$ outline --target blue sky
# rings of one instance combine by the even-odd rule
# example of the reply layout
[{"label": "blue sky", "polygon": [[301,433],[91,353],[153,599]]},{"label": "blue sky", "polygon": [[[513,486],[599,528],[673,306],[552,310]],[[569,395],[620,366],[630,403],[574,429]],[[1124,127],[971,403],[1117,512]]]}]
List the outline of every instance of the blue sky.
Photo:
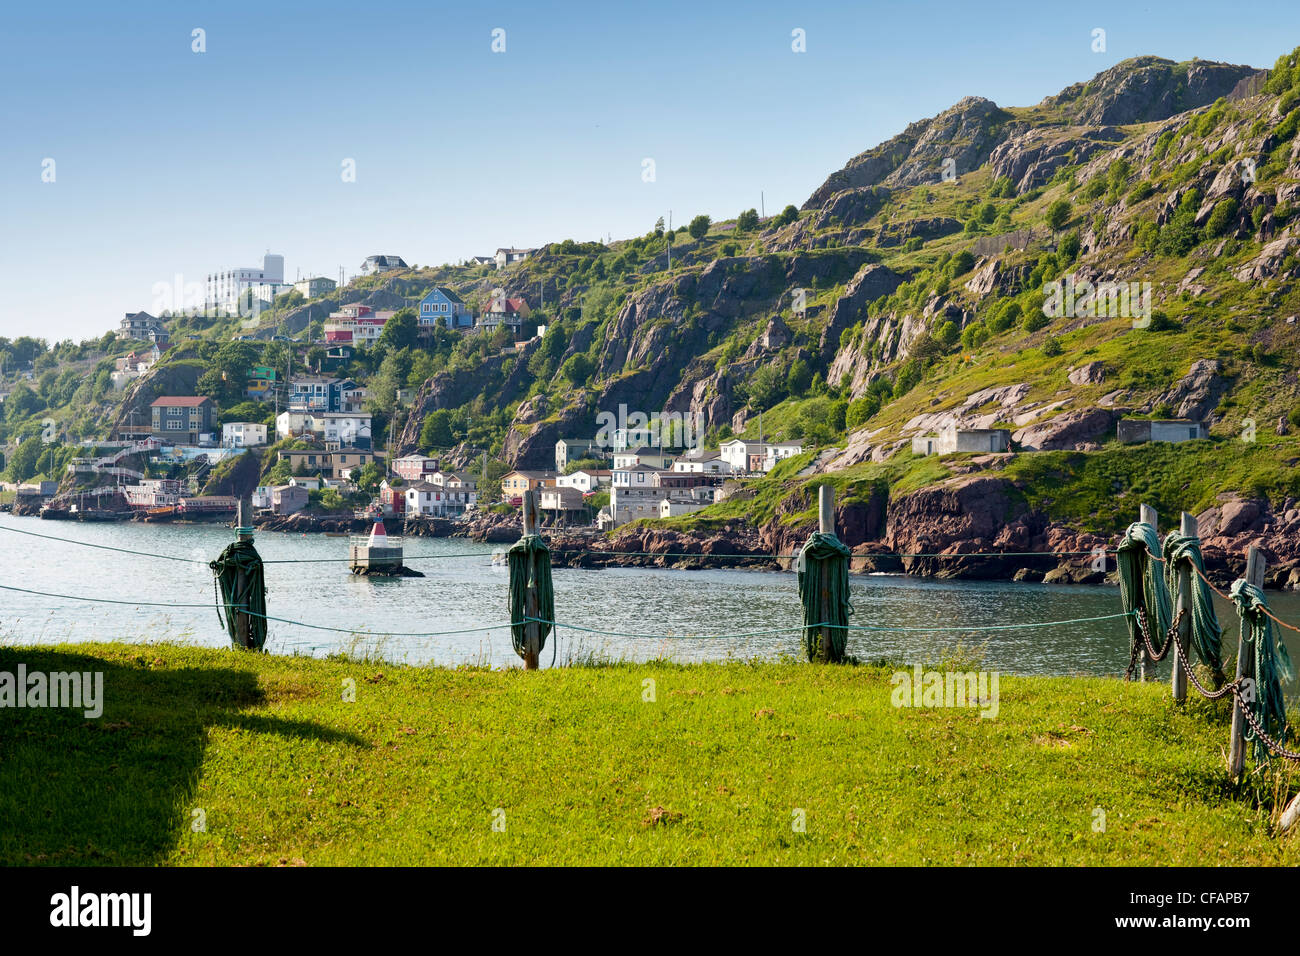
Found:
[{"label": "blue sky", "polygon": [[[0,23],[0,210],[0,273],[6,301],[0,334],[82,339],[114,327],[124,312],[151,308],[155,283],[201,282],[210,270],[257,264],[266,250],[285,255],[287,275],[354,273],[370,253],[398,254],[414,265],[453,262],[505,246],[638,235],[671,210],[674,225],[700,212],[726,219],[766,198],[767,213],[797,204],[848,158],[968,95],[983,95],[1003,105],[1027,105],[1136,54],[1267,65],[1300,42],[1300,3],[1263,0],[1234,11],[1220,3],[709,3],[384,3],[129,2],[10,5]],[[1092,52],[1092,30],[1106,29],[1107,51]],[[356,182],[344,183],[340,174],[345,159],[355,160]],[[206,32],[206,53],[192,52],[193,29]],[[805,31],[806,53],[791,51],[794,29]],[[42,182],[42,161],[55,160],[55,182]],[[505,30],[505,53],[491,51],[496,28]],[[655,162],[655,182],[641,178],[645,158]]]}]

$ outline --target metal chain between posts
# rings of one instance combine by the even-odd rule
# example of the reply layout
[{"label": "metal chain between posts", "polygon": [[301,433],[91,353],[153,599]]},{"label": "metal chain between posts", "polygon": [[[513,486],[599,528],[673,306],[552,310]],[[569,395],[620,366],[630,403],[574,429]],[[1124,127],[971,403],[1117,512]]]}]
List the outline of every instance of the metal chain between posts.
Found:
[{"label": "metal chain between posts", "polygon": [[[1214,692],[1207,691],[1198,678],[1188,659],[1187,652],[1176,627],[1172,629],[1159,656],[1155,653],[1149,641],[1147,620],[1143,609],[1138,609],[1139,628],[1148,651],[1158,662],[1169,649],[1170,638],[1176,642],[1179,651],[1178,660],[1191,682],[1204,697],[1211,700],[1221,699],[1231,693],[1234,698],[1234,705],[1240,709],[1246,722],[1250,725],[1257,738],[1276,754],[1291,761],[1300,762],[1300,752],[1290,751],[1266,733],[1241,694],[1242,678],[1235,679]],[[1135,643],[1130,665],[1137,655],[1137,647]]]},{"label": "metal chain between posts", "polygon": [[1132,642],[1130,650],[1130,661],[1125,673],[1125,680],[1130,680],[1143,644],[1151,660],[1158,663],[1163,660],[1178,637],[1178,632],[1187,609],[1180,609],[1166,635],[1164,645],[1158,653],[1151,643],[1145,606],[1140,605],[1135,609],[1138,625],[1138,632],[1142,638],[1141,644],[1136,641]]}]

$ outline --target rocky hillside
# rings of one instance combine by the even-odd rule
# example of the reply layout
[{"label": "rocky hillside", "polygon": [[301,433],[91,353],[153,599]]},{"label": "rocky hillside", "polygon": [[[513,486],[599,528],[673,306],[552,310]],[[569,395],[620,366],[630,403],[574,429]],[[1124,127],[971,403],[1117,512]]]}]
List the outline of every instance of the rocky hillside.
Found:
[{"label": "rocky hillside", "polygon": [[[806,532],[810,486],[828,480],[842,489],[858,543],[871,551],[958,547],[963,540],[1008,549],[1115,534],[1147,499],[1166,513],[1254,507],[1253,534],[1290,528],[1300,490],[1300,327],[1300,71],[1294,51],[1269,68],[1137,57],[1025,107],[970,97],[848,160],[802,203],[761,221],[754,212],[604,244],[556,241],[502,272],[476,264],[414,269],[363,279],[332,297],[279,310],[256,335],[298,331],[343,300],[399,309],[436,284],[454,289],[477,312],[495,295],[524,297],[547,332],[523,344],[480,333],[457,334],[360,357],[346,374],[395,374],[418,388],[412,407],[390,410],[397,452],[458,445],[470,463],[484,450],[510,466],[547,467],[557,438],[594,436],[601,411],[675,412],[698,416],[710,443],[737,435],[771,438],[800,438],[808,453],[724,504],[666,525],[676,534],[729,526],[771,544]],[[1013,453],[986,461],[911,459],[910,440],[950,425],[1011,429]],[[1204,420],[1212,437],[1174,452],[1133,450],[1116,444],[1116,422],[1126,416]],[[145,378],[127,399],[122,418],[140,409],[157,383]]]},{"label": "rocky hillside", "polygon": [[[1120,414],[1199,414],[1218,424],[1240,397],[1260,397],[1255,421],[1273,425],[1295,405],[1291,274],[1300,165],[1295,158],[1296,94],[1285,57],[1272,74],[1245,66],[1141,57],[1022,109],[971,97],[849,161],[812,194],[797,217],[775,217],[743,232],[738,221],[716,224],[704,239],[673,238],[671,271],[667,238],[657,233],[595,249],[559,242],[505,273],[447,269],[440,276],[470,298],[486,295],[497,282],[512,296],[547,288],[548,338],[469,369],[435,375],[426,384],[399,443],[404,451],[416,448],[427,412],[463,406],[473,395],[512,407],[513,421],[499,448],[511,464],[544,466],[557,436],[593,432],[596,412],[617,407],[697,413],[713,436],[750,431],[759,410],[767,413],[768,435],[801,433],[826,450],[826,469],[889,457],[912,435],[951,424],[1012,427],[1023,449],[1093,448],[1110,439]],[[1102,313],[1042,317],[1044,285],[1068,275],[1078,282],[1149,283],[1154,322]],[[556,375],[576,355],[587,375]],[[1063,218],[1049,225],[1048,209],[1063,205]]]}]

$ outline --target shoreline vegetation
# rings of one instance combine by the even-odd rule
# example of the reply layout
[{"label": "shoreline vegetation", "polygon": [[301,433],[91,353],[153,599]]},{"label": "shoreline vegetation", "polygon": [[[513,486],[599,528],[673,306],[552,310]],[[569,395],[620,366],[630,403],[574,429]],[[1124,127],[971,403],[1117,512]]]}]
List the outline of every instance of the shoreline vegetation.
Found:
[{"label": "shoreline vegetation", "polygon": [[[1183,865],[1300,864],[1300,845],[1272,830],[1297,780],[1289,768],[1253,773],[1240,788],[1230,784],[1223,758],[1230,705],[1193,699],[1177,707],[1163,684],[1080,677],[1003,677],[994,720],[975,707],[897,707],[890,675],[915,665],[881,662],[829,667],[789,661],[631,664],[587,657],[541,672],[399,665],[367,659],[289,657],[156,643],[0,647],[0,670],[102,672],[104,713],[94,721],[75,710],[17,709],[0,721],[0,815],[24,824],[0,830],[0,863],[50,865],[732,864]],[[959,652],[926,668],[978,671],[979,659]]]}]

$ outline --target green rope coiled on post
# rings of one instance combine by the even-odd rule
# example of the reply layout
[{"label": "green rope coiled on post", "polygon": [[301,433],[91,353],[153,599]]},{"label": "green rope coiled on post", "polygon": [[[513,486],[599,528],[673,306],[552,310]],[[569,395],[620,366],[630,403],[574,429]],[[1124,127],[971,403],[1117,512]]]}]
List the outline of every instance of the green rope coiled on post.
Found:
[{"label": "green rope coiled on post", "polygon": [[1167,591],[1172,594],[1177,591],[1179,567],[1185,563],[1189,566],[1192,601],[1190,610],[1191,622],[1191,648],[1202,662],[1212,670],[1216,683],[1223,681],[1221,650],[1222,629],[1214,609],[1211,590],[1204,578],[1204,567],[1199,538],[1171,531],[1165,538],[1162,551],[1165,562],[1165,583]]},{"label": "green rope coiled on post", "polygon": [[[525,628],[530,622],[540,629],[539,653],[544,646],[554,619],[554,594],[551,573],[550,551],[539,534],[530,534],[523,537],[506,551],[509,576],[509,606],[511,625],[512,644],[516,653],[523,659],[527,647]],[[527,591],[532,584],[537,588],[538,604],[536,614],[528,614],[526,604]],[[544,560],[533,560],[535,556],[544,556]],[[537,579],[531,580],[535,569]]]},{"label": "green rope coiled on post", "polygon": [[[1249,703],[1256,719],[1266,732],[1277,741],[1285,738],[1287,724],[1284,698],[1281,685],[1282,680],[1294,680],[1294,673],[1288,653],[1281,639],[1275,639],[1272,621],[1266,612],[1268,605],[1262,590],[1243,579],[1237,579],[1232,586],[1229,593],[1238,610],[1243,642],[1252,645],[1254,658],[1255,699]],[[1245,739],[1253,741],[1255,760],[1259,763],[1267,761],[1271,755],[1267,744],[1256,736],[1248,722],[1244,729]],[[1241,653],[1248,653],[1244,646]]]},{"label": "green rope coiled on post", "polygon": [[1166,634],[1171,626],[1173,614],[1170,594],[1163,577],[1154,571],[1152,558],[1160,553],[1161,545],[1155,528],[1145,522],[1135,522],[1129,526],[1117,548],[1117,560],[1122,608],[1128,614],[1127,625],[1130,635],[1130,650],[1142,642],[1137,616],[1133,613],[1139,606],[1146,608],[1148,620],[1156,634]]},{"label": "green rope coiled on post", "polygon": [[[803,616],[805,649],[810,662],[817,659],[823,637],[819,625],[828,625],[830,630],[829,661],[840,662],[844,660],[847,641],[848,617],[854,613],[849,598],[849,559],[851,552],[834,534],[814,532],[799,553],[797,580]],[[823,610],[822,591],[827,591],[829,615]]]},{"label": "green rope coiled on post", "polygon": [[[224,613],[223,622],[234,646],[261,651],[264,647],[267,637],[266,594],[263,565],[253,540],[236,540],[228,546],[217,559],[209,563],[214,575],[214,585],[219,592],[220,602],[218,609],[219,618]],[[249,644],[245,645],[239,641],[237,626],[237,615],[241,609],[247,611]],[[239,586],[240,571],[245,574],[245,585],[242,591]]]}]

